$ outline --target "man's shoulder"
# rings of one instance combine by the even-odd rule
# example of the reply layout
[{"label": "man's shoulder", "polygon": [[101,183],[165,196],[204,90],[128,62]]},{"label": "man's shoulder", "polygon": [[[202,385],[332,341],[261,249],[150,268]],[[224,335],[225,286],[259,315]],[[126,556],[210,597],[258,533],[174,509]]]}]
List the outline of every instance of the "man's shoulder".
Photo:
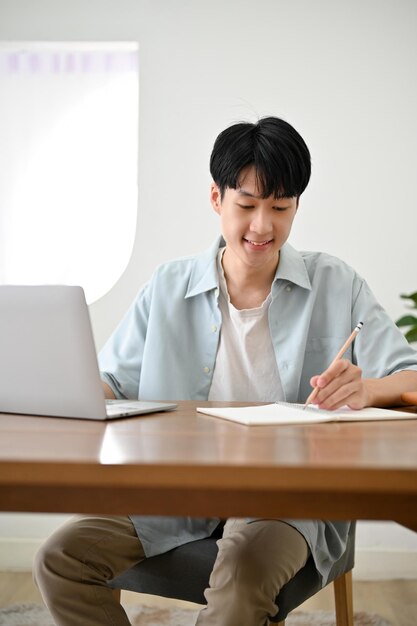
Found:
[{"label": "man's shoulder", "polygon": [[153,276],[160,278],[168,277],[186,277],[191,275],[195,270],[197,268],[205,264],[205,253],[201,253],[199,254],[182,256],[171,260],[166,261],[158,265]]},{"label": "man's shoulder", "polygon": [[328,270],[336,272],[342,272],[354,275],[356,273],[355,269],[346,262],[340,258],[327,252],[313,251],[300,251],[300,255],[301,255],[308,271],[317,271]]},{"label": "man's shoulder", "polygon": [[157,267],[150,282],[154,288],[161,287],[165,289],[168,287],[171,293],[184,293],[188,296],[195,295],[215,288],[218,284],[218,279],[216,267],[216,263],[217,253],[222,242],[219,239],[207,250],[199,254],[185,256],[163,263]]},{"label": "man's shoulder", "polygon": [[359,290],[364,281],[360,274],[348,263],[340,258],[327,252],[307,251],[300,252],[308,275],[314,290],[315,289],[335,290],[335,292],[341,292],[346,289],[350,292]]}]

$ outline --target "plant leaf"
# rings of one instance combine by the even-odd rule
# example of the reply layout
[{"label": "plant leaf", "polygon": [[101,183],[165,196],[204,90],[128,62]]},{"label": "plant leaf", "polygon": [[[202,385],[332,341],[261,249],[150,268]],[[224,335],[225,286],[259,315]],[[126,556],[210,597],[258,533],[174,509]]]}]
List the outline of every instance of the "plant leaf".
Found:
[{"label": "plant leaf", "polygon": [[411,329],[405,334],[405,337],[409,343],[416,342],[417,342],[417,327],[415,327]]},{"label": "plant leaf", "polygon": [[400,327],[403,326],[417,326],[417,317],[416,317],[412,315],[407,315],[402,317],[396,321],[396,325]]},{"label": "plant leaf", "polygon": [[413,292],[415,293],[407,294],[402,294],[399,296],[403,299],[409,299],[413,301],[415,307],[417,307],[417,292]]}]

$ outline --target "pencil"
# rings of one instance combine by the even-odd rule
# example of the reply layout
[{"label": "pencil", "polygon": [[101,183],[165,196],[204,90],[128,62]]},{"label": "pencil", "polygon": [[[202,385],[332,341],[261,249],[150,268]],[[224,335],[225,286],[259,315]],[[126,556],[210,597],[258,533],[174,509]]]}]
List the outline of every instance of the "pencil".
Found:
[{"label": "pencil", "polygon": [[[352,343],[357,335],[360,331],[363,326],[363,322],[359,322],[351,334],[345,342],[333,360],[329,367],[332,365],[342,357],[348,348]],[[319,391],[319,387],[315,387],[307,399],[304,405],[303,409],[305,409],[308,405],[312,403]]]}]

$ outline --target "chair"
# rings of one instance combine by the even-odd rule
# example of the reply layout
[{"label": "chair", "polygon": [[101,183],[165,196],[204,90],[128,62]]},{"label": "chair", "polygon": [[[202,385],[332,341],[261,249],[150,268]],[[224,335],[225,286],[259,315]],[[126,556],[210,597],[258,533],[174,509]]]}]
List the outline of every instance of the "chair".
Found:
[{"label": "chair", "polygon": [[[208,587],[209,578],[217,553],[216,541],[221,537],[221,528],[210,537],[180,546],[166,553],[147,559],[110,581],[109,585],[116,590],[126,590],[189,601],[199,604],[205,604],[204,590]],[[330,576],[330,580],[334,586],[336,617],[336,626],[353,626],[352,571],[354,560],[355,525],[353,522],[349,532],[347,549],[340,559],[333,565]],[[321,589],[320,579],[311,556],[305,566],[281,590],[277,598],[278,613],[270,618],[270,622],[283,626],[289,613]],[[120,599],[120,592],[115,592]]]}]

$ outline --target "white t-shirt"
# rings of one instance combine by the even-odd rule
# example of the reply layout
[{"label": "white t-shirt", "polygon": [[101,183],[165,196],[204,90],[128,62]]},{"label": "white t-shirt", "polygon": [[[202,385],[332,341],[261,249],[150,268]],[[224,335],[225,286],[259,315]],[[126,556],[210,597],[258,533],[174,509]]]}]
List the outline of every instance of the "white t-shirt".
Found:
[{"label": "white t-shirt", "polygon": [[218,252],[217,261],[220,288],[219,299],[219,305],[222,317],[222,325],[218,350],[208,399],[222,401],[265,402],[272,402],[284,399],[284,397],[269,328],[268,313],[271,298],[270,294],[259,308],[237,310],[230,301],[221,260],[225,247]]}]

